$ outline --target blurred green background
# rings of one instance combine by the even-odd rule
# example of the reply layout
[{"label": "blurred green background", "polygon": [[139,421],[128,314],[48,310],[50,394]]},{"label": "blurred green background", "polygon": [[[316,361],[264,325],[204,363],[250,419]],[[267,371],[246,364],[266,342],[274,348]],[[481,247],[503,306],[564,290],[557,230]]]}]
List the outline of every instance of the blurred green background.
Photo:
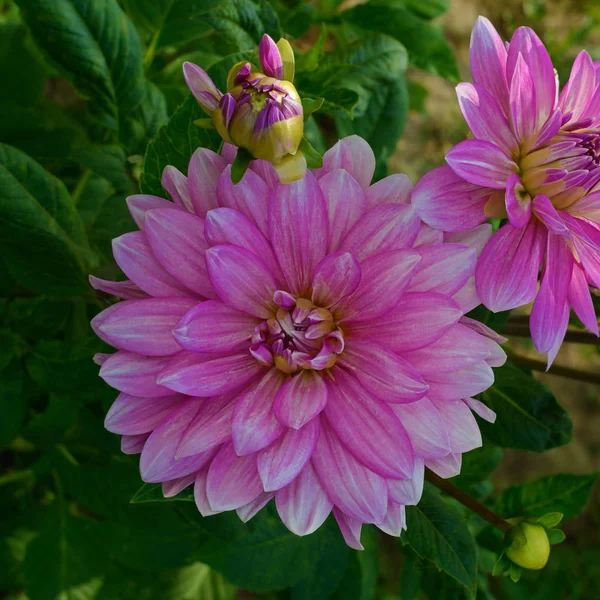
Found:
[{"label": "blurred green background", "polygon": [[[530,412],[535,441],[521,439],[518,419],[498,434],[486,427],[484,448],[465,457],[463,473],[455,482],[499,511],[507,510],[514,485],[524,511],[547,498],[547,508],[567,513],[567,541],[554,549],[548,566],[540,573],[526,573],[519,584],[489,575],[498,541],[459,506],[431,494],[413,519],[425,518],[442,505],[459,532],[440,536],[439,547],[427,555],[409,537],[401,542],[364,527],[365,553],[348,552],[331,522],[310,538],[297,539],[282,527],[271,506],[245,526],[230,514],[202,520],[188,496],[179,501],[161,501],[157,488],[141,488],[136,459],[119,453],[119,439],[103,430],[103,417],[116,394],[100,381],[90,357],[106,348],[92,335],[88,320],[112,300],[91,290],[84,279],[89,271],[104,277],[119,276],[110,254],[110,239],[134,228],[123,199],[140,188],[160,194],[159,175],[167,160],[183,168],[196,145],[216,143],[210,134],[190,127],[191,120],[202,115],[182,82],[181,63],[191,59],[221,78],[232,53],[250,56],[264,30],[276,37],[285,31],[298,53],[298,87],[304,95],[326,96],[327,103],[306,126],[311,143],[322,152],[340,136],[356,132],[370,140],[378,159],[377,176],[406,171],[415,183],[426,171],[443,163],[445,152],[468,134],[455,98],[455,81],[468,78],[469,30],[480,13],[490,18],[505,38],[521,25],[533,26],[546,43],[563,82],[577,53],[583,47],[600,60],[600,3],[593,0],[384,0],[369,3],[370,13],[353,12],[355,0],[121,0],[0,0],[0,142],[23,152],[0,148],[0,346],[0,598],[39,600],[226,600],[241,598],[297,600],[432,600],[469,598],[469,592],[458,583],[465,558],[436,558],[462,535],[478,539],[468,560],[479,565],[477,599],[580,600],[596,597],[600,588],[599,493],[587,500],[600,468],[600,406],[597,385],[536,372],[534,377],[549,387],[537,386],[523,370],[519,400]],[[598,375],[600,362],[596,344],[564,344],[555,363]],[[521,355],[540,360],[525,337],[514,334],[508,345]],[[394,16],[383,33],[376,18],[382,13]],[[510,315],[513,331],[519,333],[523,314]],[[22,183],[7,193],[9,176]],[[17,201],[28,207],[16,220]]]}]

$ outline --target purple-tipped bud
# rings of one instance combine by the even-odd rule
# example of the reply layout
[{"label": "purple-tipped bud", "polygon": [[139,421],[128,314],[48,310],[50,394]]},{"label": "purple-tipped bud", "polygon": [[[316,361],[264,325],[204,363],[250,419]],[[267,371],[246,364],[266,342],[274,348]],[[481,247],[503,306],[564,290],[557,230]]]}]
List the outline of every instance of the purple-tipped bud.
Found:
[{"label": "purple-tipped bud", "polygon": [[247,63],[241,67],[234,79],[234,85],[240,85],[250,74],[252,70],[252,67],[250,63]]},{"label": "purple-tipped bud", "polygon": [[266,34],[264,34],[259,46],[259,59],[264,73],[267,75],[276,79],[283,79],[283,75],[284,71],[283,62],[279,49],[273,39]]},{"label": "purple-tipped bud", "polygon": [[222,116],[224,125],[228,127],[233,117],[236,105],[235,99],[230,93],[226,93],[221,99],[219,106]]},{"label": "purple-tipped bud", "polygon": [[194,64],[187,62],[183,62],[183,72],[186,83],[195,97],[204,109],[210,112],[214,111],[219,105],[219,101],[221,98],[221,93],[208,75],[203,69]]}]

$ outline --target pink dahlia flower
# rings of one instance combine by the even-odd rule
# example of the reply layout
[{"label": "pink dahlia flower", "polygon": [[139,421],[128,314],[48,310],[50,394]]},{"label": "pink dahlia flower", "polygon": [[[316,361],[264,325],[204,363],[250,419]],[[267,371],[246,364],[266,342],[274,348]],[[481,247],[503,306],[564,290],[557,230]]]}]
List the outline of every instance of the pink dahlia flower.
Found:
[{"label": "pink dahlia flower", "polygon": [[172,496],[193,483],[196,503],[203,516],[234,509],[245,522],[273,498],[282,521],[299,536],[315,531],[332,511],[348,544],[359,549],[361,524],[370,523],[395,536],[405,527],[405,506],[420,501],[425,465],[445,478],[459,473],[462,454],[482,444],[472,411],[491,421],[494,413],[471,397],[493,384],[492,367],[505,362],[494,332],[462,316],[474,301],[467,288],[475,266],[477,242],[465,246],[466,237],[490,236],[485,227],[448,242],[420,221],[409,202],[411,187],[405,176],[394,175],[370,187],[375,164],[373,153],[364,140],[354,136],[341,141],[324,156],[324,167],[291,184],[279,184],[270,163],[253,162],[240,184],[233,186],[226,158],[200,148],[191,159],[187,177],[168,166],[162,181],[175,202],[143,194],[127,199],[139,230],[114,240],[114,257],[130,281],[113,283],[91,278],[94,287],[125,299],[100,313],[91,323],[99,336],[119,351],[98,357],[101,376],[121,393],[106,416],[106,428],[123,436],[123,451],[139,453],[142,480],[162,483],[165,496]]},{"label": "pink dahlia flower", "polygon": [[[422,219],[432,227],[452,232],[474,227],[492,216],[509,219],[483,249],[475,274],[476,287],[483,304],[494,312],[507,310],[533,302],[530,325],[533,340],[539,352],[548,353],[549,364],[553,361],[566,332],[571,307],[586,326],[597,335],[598,327],[588,285],[600,286],[600,91],[600,69],[585,52],[581,52],[574,63],[570,78],[560,94],[556,75],[547,50],[533,31],[525,26],[517,29],[510,42],[505,45],[489,21],[480,16],[473,30],[470,54],[473,83],[461,83],[457,88],[460,107],[474,137],[458,144],[445,156],[448,164],[426,175],[415,190],[414,202]],[[540,268],[543,274],[538,292],[537,284]]]}]

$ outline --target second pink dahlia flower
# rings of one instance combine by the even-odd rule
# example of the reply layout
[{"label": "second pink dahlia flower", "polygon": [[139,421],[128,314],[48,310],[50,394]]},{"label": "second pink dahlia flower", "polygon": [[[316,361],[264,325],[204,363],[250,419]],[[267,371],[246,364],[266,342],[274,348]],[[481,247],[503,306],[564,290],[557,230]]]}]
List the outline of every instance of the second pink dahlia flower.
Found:
[{"label": "second pink dahlia flower", "polygon": [[393,176],[370,187],[375,164],[373,152],[361,138],[344,138],[324,156],[324,168],[292,184],[280,184],[269,163],[254,162],[239,185],[233,186],[227,159],[202,148],[193,155],[187,177],[168,166],[162,180],[175,202],[147,195],[130,196],[129,207],[140,230],[114,240],[114,257],[130,281],[114,283],[92,278],[94,287],[124,298],[98,315],[91,324],[101,338],[118,349],[114,355],[98,357],[101,376],[121,393],[106,416],[106,428],[123,436],[124,452],[141,452],[140,469],[144,482],[162,482],[165,496],[172,496],[193,483],[196,503],[203,516],[233,510],[246,521],[273,498],[283,523],[299,536],[314,532],[332,511],[349,546],[360,548],[361,524],[370,523],[395,536],[405,527],[405,506],[420,501],[425,465],[445,478],[459,473],[462,454],[482,444],[472,411],[493,420],[491,411],[472,398],[494,382],[491,367],[502,364],[505,357],[492,332],[462,316],[473,305],[473,295],[467,290],[476,260],[476,248],[456,241],[445,242],[419,220],[409,202],[410,188],[404,176]]},{"label": "second pink dahlia flower", "polygon": [[[483,304],[493,311],[507,310],[533,302],[530,325],[534,345],[552,362],[563,340],[572,308],[587,328],[598,335],[598,326],[588,286],[600,287],[600,101],[600,68],[585,51],[578,55],[568,81],[560,93],[554,69],[546,48],[534,32],[526,27],[517,28],[510,42],[505,45],[489,21],[480,16],[473,30],[470,53],[473,83],[461,83],[457,88],[460,107],[475,138],[458,143],[446,156],[448,165],[435,170],[424,177],[415,191],[414,200],[422,219],[432,226],[447,231],[458,231],[476,226],[492,216],[509,219],[483,249],[475,275],[476,287]],[[537,284],[540,268],[543,272],[539,292]]]}]

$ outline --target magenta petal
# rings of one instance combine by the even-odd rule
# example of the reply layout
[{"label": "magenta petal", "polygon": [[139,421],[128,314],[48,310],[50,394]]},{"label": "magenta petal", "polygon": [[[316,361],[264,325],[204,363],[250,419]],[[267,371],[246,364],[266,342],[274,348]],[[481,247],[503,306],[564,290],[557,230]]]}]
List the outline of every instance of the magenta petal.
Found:
[{"label": "magenta petal", "polygon": [[235,350],[245,343],[249,345],[255,327],[259,324],[260,320],[230,307],[218,301],[210,300],[205,302],[198,304],[186,313],[173,330],[173,334],[179,345],[185,349],[194,352],[225,352]]},{"label": "magenta petal", "polygon": [[532,75],[522,55],[518,55],[510,84],[510,119],[512,127],[517,137],[522,144],[530,139],[536,130],[537,120],[537,112],[536,91]]},{"label": "magenta petal", "polygon": [[517,171],[517,166],[505,152],[493,143],[482,140],[466,140],[459,143],[450,150],[446,156],[446,160],[455,173],[470,183],[486,187],[500,190],[505,188],[507,180],[511,173]]},{"label": "magenta petal", "polygon": [[361,268],[357,260],[349,253],[335,253],[329,255],[319,262],[315,268],[312,280],[312,302],[319,306],[330,307],[355,291],[359,285],[361,278]]},{"label": "magenta petal", "polygon": [[369,144],[363,139],[355,134],[339,141],[323,155],[323,175],[337,169],[342,169],[348,172],[361,185],[362,189],[366,191],[369,186],[375,170],[375,156]]},{"label": "magenta petal", "polygon": [[223,445],[211,464],[208,472],[206,490],[208,500],[212,509],[216,511],[223,511],[237,509],[253,501],[263,490],[261,482],[256,465],[256,456],[252,455],[242,456],[237,456],[232,443]]},{"label": "magenta petal", "polygon": [[320,430],[320,424],[318,419],[314,419],[300,429],[288,429],[273,443],[258,454],[257,465],[265,491],[273,491],[281,489],[295,479],[308,463],[316,446]]},{"label": "magenta petal", "polygon": [[124,454],[131,455],[138,454],[142,452],[144,445],[150,435],[147,432],[146,434],[132,435],[126,435],[122,436],[121,441],[121,450]]},{"label": "magenta petal", "polygon": [[366,190],[366,194],[367,209],[371,209],[384,204],[409,204],[411,199],[411,193],[414,187],[409,177],[404,174],[393,174],[375,183]]},{"label": "magenta petal", "polygon": [[105,428],[113,433],[124,435],[136,435],[150,432],[154,429],[186,398],[178,393],[163,397],[141,398],[121,393],[114,402],[107,414],[104,423]]},{"label": "magenta petal", "polygon": [[206,488],[207,486],[207,482],[208,468],[204,468],[198,472],[195,480],[194,489],[194,497],[195,503],[200,513],[204,517],[211,516],[223,511],[217,510],[213,510],[208,500]]},{"label": "magenta petal", "polygon": [[506,112],[508,112],[508,87],[506,77],[507,52],[504,43],[489,20],[479,16],[473,28],[470,45],[470,65],[474,83],[483,87],[496,99]]},{"label": "magenta petal", "polygon": [[[157,260],[151,249],[143,232],[131,232],[114,239],[112,243],[115,260],[124,273],[138,286],[150,295],[157,297],[180,296],[188,296],[193,295],[189,290],[167,272]],[[181,211],[173,210],[173,212],[179,213]]]},{"label": "magenta petal", "polygon": [[[234,185],[231,176],[231,167],[227,166],[219,178],[217,188],[217,197],[219,206],[236,210],[254,223],[265,237],[269,238],[268,215],[268,202],[270,187],[262,178],[251,169],[247,170],[239,185]],[[265,161],[254,161],[253,164]]]},{"label": "magenta petal", "polygon": [[263,72],[268,76],[279,80],[283,79],[283,61],[279,50],[276,44],[272,38],[266,34],[264,34],[259,45],[258,51],[259,59]]},{"label": "magenta petal", "polygon": [[417,370],[408,362],[381,344],[372,341],[362,340],[355,342],[348,340],[344,352],[340,357],[337,364],[352,372],[364,387],[372,394],[385,402],[397,403],[412,402],[421,398],[426,394],[428,388]]},{"label": "magenta petal", "polygon": [[385,518],[382,522],[377,524],[378,528],[389,535],[399,537],[402,531],[406,529],[406,524],[405,505],[390,501],[388,504],[388,510]]},{"label": "magenta petal", "polygon": [[158,209],[148,213],[145,220],[145,229],[148,241],[156,258],[166,271],[191,290],[204,297],[212,298],[216,296],[209,278],[205,258],[205,252],[208,246],[204,236],[204,220],[181,210],[167,209]]},{"label": "magenta petal", "polygon": [[508,217],[511,224],[516,228],[524,228],[531,219],[532,211],[532,200],[526,192],[519,176],[515,172],[508,177],[506,192],[506,208]]},{"label": "magenta petal", "polygon": [[414,468],[413,450],[407,433],[399,420],[387,405],[374,397],[362,387],[356,378],[340,369],[334,369],[335,382],[328,382],[328,402],[324,412],[328,422],[346,448],[365,466],[384,477],[402,478],[411,476]]},{"label": "magenta petal", "polygon": [[215,290],[223,302],[231,307],[251,315],[265,319],[273,316],[274,312],[273,296],[278,287],[273,274],[265,263],[255,254],[239,246],[229,245],[218,245],[210,248],[206,253],[208,271]]},{"label": "magenta petal", "polygon": [[461,83],[456,87],[459,104],[464,117],[475,138],[490,141],[510,156],[518,149],[518,144],[501,107],[493,96],[482,87],[468,83]]},{"label": "magenta petal", "polygon": [[190,420],[189,424],[181,436],[176,453],[176,459],[183,458],[203,452],[230,440],[233,415],[239,392],[235,391],[224,395],[206,399],[201,405],[200,409],[194,418]]},{"label": "magenta petal", "polygon": [[425,381],[429,384],[430,388],[428,393],[431,399],[452,400],[469,397],[480,393],[488,389],[494,383],[494,377],[493,372],[487,362],[483,361],[468,368],[450,373],[433,373],[423,374]]},{"label": "magenta petal", "polygon": [[[267,184],[268,188],[275,188],[279,183],[279,177],[273,165],[269,162],[265,160],[259,159],[260,160],[255,160],[250,163],[250,169],[259,176]],[[262,233],[268,234],[268,231]]]},{"label": "magenta petal", "polygon": [[561,216],[566,225],[570,230],[572,242],[579,259],[580,263],[585,270],[588,281],[596,287],[600,287],[600,228],[582,219],[575,218],[567,213],[561,211]]},{"label": "magenta petal", "polygon": [[478,226],[488,218],[483,210],[494,190],[469,183],[457,175],[449,166],[443,165],[426,174],[417,184],[412,194],[412,203],[415,207],[419,216],[431,227],[445,231],[460,231]]},{"label": "magenta petal", "polygon": [[300,429],[323,410],[327,402],[327,389],[323,377],[316,371],[306,370],[301,372],[292,378],[280,388],[275,399],[274,410],[278,419],[283,425],[295,429]]},{"label": "magenta petal", "polygon": [[151,210],[161,208],[179,209],[180,208],[171,201],[155,196],[142,194],[138,194],[127,197],[126,201],[130,212],[135,222],[142,231],[144,228],[144,222],[146,213]]},{"label": "magenta petal", "polygon": [[467,452],[482,445],[482,438],[476,421],[467,405],[461,400],[447,400],[441,401],[433,399],[432,401],[439,413],[446,427],[448,434],[451,449],[453,453],[462,453]]},{"label": "magenta petal", "polygon": [[415,458],[415,468],[412,477],[407,479],[397,480],[388,479],[388,492],[390,501],[389,506],[392,502],[400,503],[404,505],[414,505],[418,504],[422,496],[424,481],[424,462],[423,458]]},{"label": "magenta petal", "polygon": [[436,459],[430,459],[425,461],[426,467],[438,475],[443,478],[450,478],[459,474],[461,470],[462,454],[450,454],[445,457]]},{"label": "magenta petal", "polygon": [[490,423],[494,423],[496,420],[496,413],[484,404],[481,402],[472,398],[463,399],[467,406],[481,418]]},{"label": "magenta petal", "polygon": [[548,197],[542,194],[538,194],[533,201],[533,211],[535,214],[549,230],[555,234],[569,237],[570,233],[568,228]]},{"label": "magenta petal", "polygon": [[319,185],[312,173],[307,172],[304,178],[290,184],[280,184],[272,190],[269,201],[269,220],[271,241],[280,265],[288,283],[290,293],[297,295],[306,294],[310,288],[313,270],[326,253],[328,245],[328,219],[326,205]]},{"label": "magenta petal", "polygon": [[169,194],[176,204],[184,208],[189,212],[194,212],[188,188],[188,178],[175,167],[169,165],[164,168],[161,179],[161,185]]},{"label": "magenta petal", "polygon": [[418,235],[421,223],[412,205],[390,204],[377,207],[367,212],[348,233],[341,242],[339,249],[345,252],[350,252],[360,261],[375,255],[395,250],[410,248]]},{"label": "magenta petal", "polygon": [[345,541],[348,546],[356,550],[364,550],[364,548],[360,541],[362,522],[347,515],[341,511],[341,510],[334,506],[333,513]]},{"label": "magenta petal", "polygon": [[[546,260],[541,284],[531,311],[530,324],[531,336],[537,350],[542,353],[548,352],[555,344],[561,333],[561,325],[568,297],[568,291],[572,276],[574,257],[564,237],[549,233],[547,245]],[[562,342],[563,332],[559,344]]]},{"label": "magenta petal", "polygon": [[259,256],[273,274],[277,276],[277,281],[283,283],[283,276],[280,268],[271,246],[254,222],[236,210],[228,208],[211,209],[207,214],[205,224],[205,236],[210,246],[226,244],[239,246]]},{"label": "magenta petal", "polygon": [[284,427],[278,420],[273,410],[273,405],[277,392],[286,380],[286,374],[274,368],[269,370],[257,384],[240,396],[235,407],[232,425],[232,435],[234,447],[237,454],[241,456],[257,452],[270,444],[283,433]]},{"label": "magenta petal", "polygon": [[190,160],[188,171],[188,187],[192,203],[196,214],[200,217],[204,217],[209,210],[218,207],[217,198],[217,185],[220,175],[226,167],[227,163],[225,159],[211,150],[204,148],[200,148],[195,151]]},{"label": "magenta petal", "polygon": [[222,355],[200,354],[183,351],[180,355],[173,358],[161,371],[158,381],[169,389],[190,395],[202,397],[208,397],[226,393],[242,386],[251,379],[265,370],[248,351],[229,355]]},{"label": "magenta petal", "polygon": [[221,94],[206,72],[203,69],[192,63],[183,62],[183,70],[184,78],[188,86],[199,103],[208,111],[212,111],[218,108],[218,104]]},{"label": "magenta petal", "polygon": [[443,240],[444,242],[455,243],[475,248],[478,256],[480,255],[493,233],[492,226],[488,222],[471,229],[464,231],[448,233],[444,233]]},{"label": "magenta petal", "polygon": [[277,491],[276,496],[276,505],[278,513],[287,528],[297,535],[303,536],[314,532],[322,525],[331,511],[333,504],[324,490],[310,462],[292,482],[284,488]]},{"label": "magenta petal", "polygon": [[444,240],[444,234],[442,231],[434,229],[428,225],[423,222],[420,227],[419,233],[413,245],[415,249],[422,246],[427,246],[439,244],[442,244]]},{"label": "magenta petal", "polygon": [[157,377],[160,372],[168,363],[171,357],[146,357],[124,351],[119,351],[106,360],[100,368],[100,376],[111,386],[123,392],[140,397],[157,397],[172,394],[169,389],[157,383]]},{"label": "magenta petal", "polygon": [[113,305],[96,316],[91,323],[92,328],[101,339],[122,350],[126,350],[147,356],[167,356],[179,352],[181,348],[175,339],[172,332],[174,326],[186,312],[196,305],[196,300],[185,298],[150,298],[150,299],[127,301]]},{"label": "magenta petal", "polygon": [[185,476],[198,471],[214,456],[214,452],[210,450],[206,452],[181,459],[175,459],[175,454],[182,434],[189,422],[199,410],[202,400],[193,398],[182,404],[156,429],[152,433],[145,444],[140,459],[140,472],[143,481],[151,483],[165,481]]},{"label": "magenta petal", "polygon": [[433,246],[418,248],[421,260],[408,288],[412,292],[435,292],[451,296],[463,287],[473,273],[477,257],[475,248],[459,244],[446,243]]},{"label": "magenta petal", "polygon": [[568,293],[569,302],[577,316],[588,329],[597,336],[598,334],[598,323],[588,284],[583,270],[580,264],[576,262],[573,265],[573,270]]},{"label": "magenta petal", "polygon": [[[425,458],[437,458],[447,455],[451,449],[447,431],[443,421],[431,400],[425,397],[413,403],[392,405],[391,408],[404,426],[409,436],[416,455]],[[398,501],[402,501],[397,496],[393,496]]]},{"label": "magenta petal", "polygon": [[494,312],[508,310],[529,303],[535,297],[538,273],[545,249],[546,229],[534,219],[523,229],[517,229],[507,223],[494,234],[481,254],[476,268],[475,277],[477,291],[484,305]]},{"label": "magenta petal", "polygon": [[194,482],[197,476],[196,472],[195,472],[188,475],[168,481],[162,482],[162,492],[164,498],[171,498],[176,496]]},{"label": "magenta petal", "polygon": [[361,281],[356,291],[350,296],[344,299],[335,307],[342,315],[344,321],[369,321],[386,313],[398,303],[402,294],[409,284],[421,257],[415,250],[399,250],[371,256],[361,263],[362,276]]},{"label": "magenta petal", "polygon": [[326,420],[321,419],[321,433],[312,461],[322,486],[333,503],[349,516],[367,523],[378,523],[384,518],[387,508],[387,488],[385,479],[362,465],[351,453],[346,450]]},{"label": "magenta petal", "polygon": [[237,509],[236,512],[241,521],[245,523],[251,519],[274,497],[274,493],[269,493],[263,492],[249,503]]},{"label": "magenta petal", "polygon": [[576,217],[582,217],[597,223],[600,222],[600,190],[587,194],[573,204],[569,208],[569,213]]},{"label": "magenta petal", "polygon": [[359,183],[346,171],[339,168],[328,173],[319,179],[319,184],[325,200],[329,217],[329,237],[328,252],[333,252],[338,249],[342,239],[355,224],[366,212],[366,203],[365,194]]},{"label": "magenta petal", "polygon": [[130,280],[115,282],[104,280],[91,275],[90,274],[89,279],[90,284],[94,289],[99,290],[111,295],[127,300],[132,300],[145,298],[149,297],[147,293],[142,290]]},{"label": "magenta petal", "polygon": [[573,65],[569,79],[562,91],[559,102],[559,106],[563,114],[572,113],[571,121],[575,122],[584,114],[589,104],[593,97],[596,87],[596,75],[593,63],[589,55],[586,51],[582,51],[578,55]]}]

